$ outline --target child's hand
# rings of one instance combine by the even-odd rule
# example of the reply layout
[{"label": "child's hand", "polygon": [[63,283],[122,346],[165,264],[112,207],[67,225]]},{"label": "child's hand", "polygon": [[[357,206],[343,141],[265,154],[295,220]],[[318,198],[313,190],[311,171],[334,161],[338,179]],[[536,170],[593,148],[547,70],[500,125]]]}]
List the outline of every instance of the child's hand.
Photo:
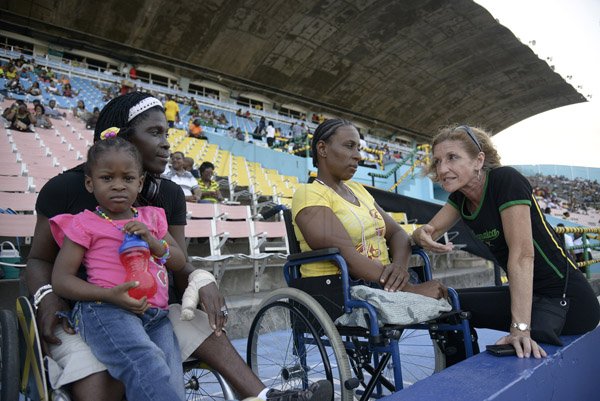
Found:
[{"label": "child's hand", "polygon": [[143,314],[150,306],[147,301],[146,296],[138,300],[128,295],[128,290],[137,286],[139,282],[132,281],[118,285],[107,290],[108,294],[106,297],[106,301],[114,304],[124,309],[136,314]]},{"label": "child's hand", "polygon": [[126,233],[133,234],[140,236],[143,240],[149,243],[155,239],[150,232],[147,226],[143,223],[139,221],[131,221],[124,225],[124,230]]}]

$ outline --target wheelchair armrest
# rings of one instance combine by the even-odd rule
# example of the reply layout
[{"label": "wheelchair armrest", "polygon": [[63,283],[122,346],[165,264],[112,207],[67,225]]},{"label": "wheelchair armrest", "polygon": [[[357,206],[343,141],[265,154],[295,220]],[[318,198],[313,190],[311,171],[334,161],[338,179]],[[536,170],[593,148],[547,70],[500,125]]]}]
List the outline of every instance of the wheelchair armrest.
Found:
[{"label": "wheelchair armrest", "polygon": [[322,248],[324,249],[319,249],[311,251],[304,252],[293,254],[288,255],[287,260],[290,261],[294,261],[302,259],[306,259],[310,258],[326,256],[330,255],[339,254],[339,248]]}]

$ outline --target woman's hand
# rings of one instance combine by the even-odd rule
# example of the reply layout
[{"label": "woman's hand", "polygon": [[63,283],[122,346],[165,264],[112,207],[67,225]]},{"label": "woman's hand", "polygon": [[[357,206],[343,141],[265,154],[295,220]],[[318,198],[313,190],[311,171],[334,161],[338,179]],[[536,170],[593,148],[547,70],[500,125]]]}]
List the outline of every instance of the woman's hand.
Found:
[{"label": "woman's hand", "polygon": [[401,291],[405,286],[408,282],[410,276],[406,268],[404,268],[397,264],[392,263],[383,267],[383,270],[379,280],[379,283],[383,286],[384,290],[392,292]]},{"label": "woman's hand", "polygon": [[413,233],[412,237],[415,243],[420,246],[426,250],[433,252],[440,253],[451,252],[453,248],[453,245],[450,241],[446,244],[442,244],[435,241],[432,236],[435,230],[434,227],[428,224],[426,224],[416,229]]},{"label": "woman's hand", "polygon": [[518,333],[512,333],[499,339],[496,343],[497,345],[512,344],[516,351],[518,358],[524,358],[522,357],[529,358],[533,354],[534,358],[539,359],[547,356],[547,354],[543,348],[538,345],[536,341],[535,341],[529,336],[528,332]]},{"label": "woman's hand", "polygon": [[200,304],[203,310],[207,313],[211,327],[217,336],[220,336],[223,328],[227,320],[227,315],[223,314],[222,309],[226,307],[224,298],[218,289],[217,285],[215,283],[211,283],[204,286],[199,289]]},{"label": "woman's hand", "polygon": [[139,283],[135,281],[129,281],[106,290],[106,295],[103,300],[118,306],[135,314],[143,314],[150,306],[145,296],[138,300],[131,297],[128,293],[129,289],[137,287]]},{"label": "woman's hand", "polygon": [[57,316],[56,312],[63,311],[69,311],[70,308],[66,301],[61,298],[54,293],[50,293],[44,297],[38,306],[36,314],[36,319],[38,327],[40,331],[41,339],[40,337],[43,354],[51,356],[48,344],[60,345],[62,342],[54,333],[56,325],[60,322],[64,331],[69,334],[75,334],[75,332],[68,322],[68,319]]},{"label": "woman's hand", "polygon": [[404,291],[418,294],[437,299],[448,298],[448,293],[447,288],[442,283],[437,280],[431,280],[423,283],[417,284],[410,284],[410,283],[405,286]]}]

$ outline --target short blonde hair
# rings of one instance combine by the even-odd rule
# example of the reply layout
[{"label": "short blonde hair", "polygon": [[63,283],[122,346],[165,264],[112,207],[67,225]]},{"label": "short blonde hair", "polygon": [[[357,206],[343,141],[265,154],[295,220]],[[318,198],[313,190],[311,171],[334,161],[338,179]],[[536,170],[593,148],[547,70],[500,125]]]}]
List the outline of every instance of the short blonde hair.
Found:
[{"label": "short blonde hair", "polygon": [[[491,134],[481,128],[477,127],[461,125],[453,125],[442,128],[439,132],[433,139],[431,145],[431,151],[434,151],[436,145],[448,140],[460,142],[463,148],[470,157],[476,158],[479,152],[483,152],[485,156],[483,170],[489,170],[501,166],[500,158],[490,138]],[[434,182],[438,182],[437,170],[432,156],[430,163],[426,169],[426,173]],[[472,138],[468,131],[475,137]]]}]

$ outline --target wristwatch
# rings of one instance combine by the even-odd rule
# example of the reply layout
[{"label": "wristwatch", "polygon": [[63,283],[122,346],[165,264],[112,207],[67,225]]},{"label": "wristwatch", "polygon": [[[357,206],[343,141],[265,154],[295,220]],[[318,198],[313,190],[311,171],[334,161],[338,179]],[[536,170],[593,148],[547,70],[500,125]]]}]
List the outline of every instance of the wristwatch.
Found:
[{"label": "wristwatch", "polygon": [[530,326],[526,323],[518,323],[514,322],[511,324],[511,328],[514,328],[520,331],[530,331]]}]

